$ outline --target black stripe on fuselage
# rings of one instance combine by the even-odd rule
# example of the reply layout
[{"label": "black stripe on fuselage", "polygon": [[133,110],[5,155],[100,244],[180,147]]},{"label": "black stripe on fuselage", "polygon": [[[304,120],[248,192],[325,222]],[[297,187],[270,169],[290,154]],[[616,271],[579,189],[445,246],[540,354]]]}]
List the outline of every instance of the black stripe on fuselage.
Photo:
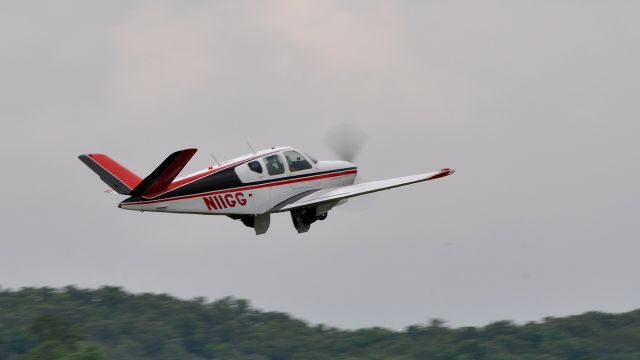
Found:
[{"label": "black stripe on fuselage", "polygon": [[337,172],[347,171],[357,169],[356,167],[352,167],[304,174],[282,177],[247,183],[243,183],[239,178],[235,172],[235,166],[206,176],[191,183],[175,189],[161,195],[155,198],[151,199],[140,197],[131,197],[123,201],[123,203],[155,200],[160,200],[170,198],[184,196],[215,191],[229,189],[247,186],[252,186],[284,181],[301,178],[322,175]]}]

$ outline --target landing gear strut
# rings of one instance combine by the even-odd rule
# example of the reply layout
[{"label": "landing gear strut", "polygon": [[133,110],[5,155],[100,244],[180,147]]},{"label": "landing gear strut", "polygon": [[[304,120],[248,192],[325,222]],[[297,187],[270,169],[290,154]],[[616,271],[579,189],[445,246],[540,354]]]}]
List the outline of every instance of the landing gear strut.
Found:
[{"label": "landing gear strut", "polygon": [[227,215],[231,218],[235,220],[240,220],[246,227],[254,228],[256,235],[258,235],[266,233],[269,227],[270,223],[270,214],[266,214],[252,215]]}]

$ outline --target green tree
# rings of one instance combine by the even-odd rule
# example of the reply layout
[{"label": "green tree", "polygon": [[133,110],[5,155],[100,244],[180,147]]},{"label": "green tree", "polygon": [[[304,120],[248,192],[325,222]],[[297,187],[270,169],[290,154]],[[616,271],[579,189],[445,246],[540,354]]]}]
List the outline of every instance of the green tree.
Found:
[{"label": "green tree", "polygon": [[148,360],[179,359],[208,360],[216,359],[235,360],[320,360],[336,359],[381,360],[395,359],[400,360],[424,359],[435,360],[495,360],[506,359],[529,360],[577,360],[596,359],[621,360],[640,359],[640,310],[622,314],[606,314],[594,312],[563,318],[547,318],[542,321],[519,325],[506,321],[498,321],[483,327],[448,328],[442,320],[433,320],[427,324],[408,326],[405,331],[394,331],[378,327],[355,330],[342,330],[322,325],[312,326],[281,312],[266,312],[255,308],[247,301],[229,297],[209,303],[205,299],[183,300],[164,294],[131,294],[118,287],[107,287],[95,290],[67,287],[62,289],[42,288],[27,288],[16,291],[0,290],[0,360]]},{"label": "green tree", "polygon": [[32,360],[99,360],[103,359],[100,351],[96,346],[91,346],[78,350],[78,343],[83,339],[78,328],[67,320],[55,315],[47,314],[35,318],[32,322],[28,329],[31,334],[37,341],[37,345],[26,354],[26,358]]}]

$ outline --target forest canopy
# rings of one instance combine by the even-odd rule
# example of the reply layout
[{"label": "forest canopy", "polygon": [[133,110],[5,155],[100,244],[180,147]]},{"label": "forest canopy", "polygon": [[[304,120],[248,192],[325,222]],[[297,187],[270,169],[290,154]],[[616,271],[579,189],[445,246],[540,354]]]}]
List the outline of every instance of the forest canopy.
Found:
[{"label": "forest canopy", "polygon": [[229,297],[214,301],[199,298],[184,300],[164,294],[133,294],[116,287],[103,287],[95,290],[70,287],[60,288],[25,288],[18,290],[0,290],[0,360],[35,359],[87,360],[116,359],[236,359],[257,360],[390,359],[394,360],[443,359],[467,360],[532,359],[604,359],[617,360],[640,359],[640,310],[619,314],[592,312],[564,318],[546,318],[542,321],[518,325],[508,321],[499,321],[483,327],[448,328],[442,320],[432,320],[427,324],[409,326],[401,332],[378,327],[353,330],[343,330],[323,325],[312,325],[281,312],[262,311],[251,306],[248,301]]}]

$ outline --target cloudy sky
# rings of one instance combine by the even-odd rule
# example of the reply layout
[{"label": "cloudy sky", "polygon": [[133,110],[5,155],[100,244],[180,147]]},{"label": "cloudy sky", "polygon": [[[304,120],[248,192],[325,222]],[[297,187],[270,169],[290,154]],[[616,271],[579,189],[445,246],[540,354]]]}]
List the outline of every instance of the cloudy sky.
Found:
[{"label": "cloudy sky", "polygon": [[[262,309],[284,311],[311,322],[349,328],[377,325],[398,328],[440,317],[453,326],[482,325],[505,318],[521,322],[594,310],[620,312],[640,307],[638,214],[640,95],[640,3],[628,1],[228,1],[183,2],[0,1],[0,108],[1,134],[0,285],[5,288],[76,285],[88,288],[114,284],[135,292],[169,293],[183,298],[236,296],[246,298]],[[287,214],[274,216],[268,235],[258,237],[239,223],[220,217],[129,212],[116,209],[120,197],[103,193],[105,185],[76,158],[80,153],[105,152],[143,177],[148,174],[172,151],[189,146],[200,149],[185,171],[193,171],[211,164],[210,152],[223,160],[247,153],[247,139],[257,148],[292,145],[325,160],[334,157],[323,140],[326,132],[339,123],[355,124],[369,134],[366,146],[357,163],[367,181],[454,167],[454,177],[380,193],[364,207],[356,200],[331,212],[327,221],[314,224],[309,234],[297,235]]]}]

